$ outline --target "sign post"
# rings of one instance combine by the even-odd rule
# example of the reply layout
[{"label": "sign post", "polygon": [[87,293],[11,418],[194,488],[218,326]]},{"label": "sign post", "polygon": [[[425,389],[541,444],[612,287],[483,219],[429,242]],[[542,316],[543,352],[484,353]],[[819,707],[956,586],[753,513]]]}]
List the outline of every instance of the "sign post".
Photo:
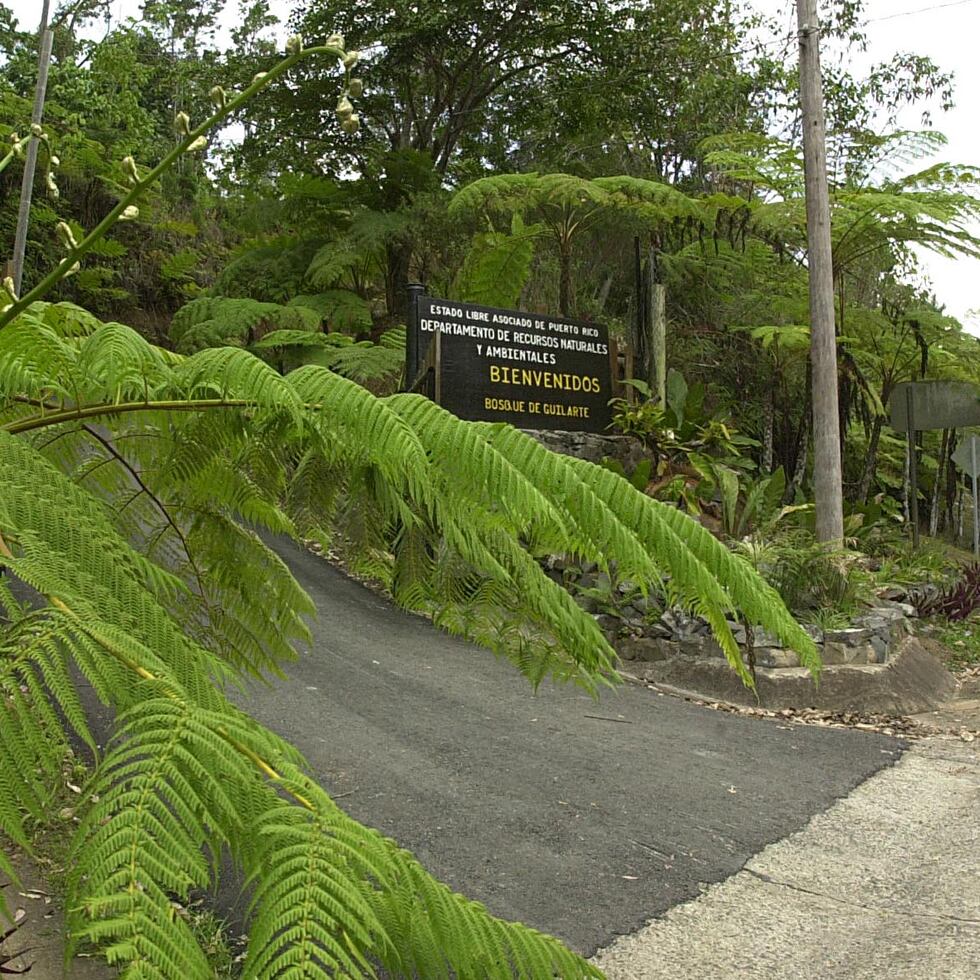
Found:
[{"label": "sign post", "polygon": [[406,312],[406,361],[404,387],[409,390],[415,381],[421,366],[421,361],[423,354],[420,348],[419,313],[419,300],[425,293],[425,288],[422,284],[412,283],[407,286],[408,294]]},{"label": "sign post", "polygon": [[972,479],[973,523],[973,544],[975,556],[980,560],[980,507],[978,507],[978,480],[980,480],[980,439],[975,434],[961,442],[952,459],[964,473]]},{"label": "sign post", "polygon": [[440,355],[436,383],[439,403],[462,419],[509,423],[521,428],[603,432],[611,425],[611,378],[607,327],[570,319],[444,300],[420,294],[415,299],[417,333],[410,319],[409,338],[416,334],[406,361],[408,370],[418,372],[421,357],[433,339],[438,338]]},{"label": "sign post", "polygon": [[918,494],[918,475],[916,445],[915,407],[915,388],[912,384],[906,388],[906,407],[907,437],[909,460],[909,512],[912,523],[913,543],[915,549],[919,548],[920,538]]}]

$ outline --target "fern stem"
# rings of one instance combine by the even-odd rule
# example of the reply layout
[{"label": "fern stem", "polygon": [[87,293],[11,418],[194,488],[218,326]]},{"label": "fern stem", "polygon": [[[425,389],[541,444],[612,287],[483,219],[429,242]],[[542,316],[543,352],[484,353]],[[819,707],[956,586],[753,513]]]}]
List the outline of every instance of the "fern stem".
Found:
[{"label": "fern stem", "polygon": [[74,247],[70,249],[63,260],[34,287],[0,314],[0,330],[33,303],[43,298],[54,286],[68,275],[73,267],[100,241],[119,219],[125,209],[140,199],[149,186],[187,152],[192,143],[235,112],[258,92],[303,58],[316,54],[329,54],[340,60],[346,55],[339,47],[322,45],[305,49],[288,56],[266,72],[255,77],[250,85],[192,130],[142,179],[137,181],[98,224]]},{"label": "fern stem", "polygon": [[202,575],[182,530],[167,508],[155,493],[146,485],[140,473],[116,448],[111,442],[86,423],[81,428],[90,436],[102,445],[112,458],[125,468],[136,483],[155,505],[180,541],[196,580],[203,601],[210,614],[209,602]]},{"label": "fern stem", "polygon": [[10,150],[0,161],[0,172],[1,174],[12,161],[16,155],[14,150]]},{"label": "fern stem", "polygon": [[64,422],[102,416],[112,416],[126,413],[144,411],[196,411],[212,408],[247,408],[255,403],[242,399],[189,399],[176,400],[129,402],[114,404],[106,403],[63,410],[49,414],[33,416],[8,423],[1,428],[13,435]]},{"label": "fern stem", "polygon": [[250,760],[269,780],[278,784],[285,793],[310,812],[317,812],[313,803],[301,794],[290,789],[284,777],[267,762],[251,749],[236,739],[221,727],[215,729],[230,746]]}]

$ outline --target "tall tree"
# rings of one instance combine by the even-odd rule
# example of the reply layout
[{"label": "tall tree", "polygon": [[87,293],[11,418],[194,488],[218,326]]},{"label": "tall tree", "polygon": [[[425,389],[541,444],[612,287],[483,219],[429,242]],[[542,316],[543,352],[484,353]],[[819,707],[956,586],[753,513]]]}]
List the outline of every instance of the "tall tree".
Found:
[{"label": "tall tree", "polygon": [[19,294],[21,287],[31,202],[40,140],[36,138],[40,133],[46,95],[48,71],[53,40],[53,34],[48,22],[50,5],[49,0],[43,0],[38,35],[38,50],[37,73],[31,117],[31,127],[34,138],[29,141],[25,161],[12,260],[14,289]]},{"label": "tall tree", "polygon": [[[393,186],[386,196],[403,206],[419,192],[420,184],[392,172],[391,161],[407,151],[427,158],[437,181],[454,181],[484,174],[484,163],[501,158],[501,146],[514,145],[541,116],[526,93],[572,85],[579,91],[605,85],[607,69],[621,71],[620,63],[609,63],[616,41],[640,34],[639,7],[597,0],[549,0],[545,3],[515,2],[369,2],[352,7],[335,0],[309,0],[292,21],[305,36],[320,37],[337,30],[351,47],[368,44],[362,55],[365,93],[359,107],[361,131],[338,146],[321,138],[333,105],[322,96],[326,81],[310,68],[299,93],[272,95],[257,107],[259,124],[244,142],[236,161],[247,173],[269,177],[292,169],[321,170],[337,176],[353,166],[368,179]],[[402,242],[389,251],[389,278],[398,294],[408,279],[410,248]],[[635,66],[640,50],[634,42],[630,56]],[[418,170],[424,190],[430,181]]]},{"label": "tall tree", "polygon": [[800,87],[802,112],[810,306],[812,386],[812,421],[814,437],[814,487],[817,541],[834,543],[843,540],[843,490],[838,397],[837,353],[830,216],[825,137],[825,120],[819,50],[820,28],[816,0],[796,0],[800,38]]}]

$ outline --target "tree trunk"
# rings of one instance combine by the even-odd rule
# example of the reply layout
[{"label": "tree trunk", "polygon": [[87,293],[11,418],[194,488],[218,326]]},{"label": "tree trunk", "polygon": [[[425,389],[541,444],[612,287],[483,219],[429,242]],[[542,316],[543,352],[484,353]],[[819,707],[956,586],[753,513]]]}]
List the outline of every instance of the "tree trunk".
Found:
[{"label": "tree trunk", "polygon": [[[40,140],[29,135],[27,145],[12,260],[12,273],[15,294],[19,295],[22,288],[22,280],[34,180]],[[32,125],[40,125],[43,117],[49,65],[53,40],[53,33],[48,24],[49,0],[43,0],[41,21],[38,34],[39,48],[38,69],[31,120]]]},{"label": "tree trunk", "polygon": [[569,247],[561,246],[559,252],[560,269],[559,290],[559,311],[564,316],[571,315],[574,303],[571,270],[571,255]]},{"label": "tree trunk", "polygon": [[903,492],[902,498],[904,519],[907,526],[911,521],[911,488],[910,484],[911,480],[911,447],[906,439],[902,484]]},{"label": "tree trunk", "polygon": [[797,0],[800,53],[800,97],[803,119],[803,148],[807,226],[810,329],[810,359],[813,370],[812,392],[814,455],[815,538],[820,542],[839,542],[843,539],[842,464],[839,425],[837,347],[830,212],[825,141],[825,119],[819,51],[820,31],[817,0]]},{"label": "tree trunk", "polygon": [[601,286],[596,300],[597,308],[600,312],[604,311],[609,295],[614,278],[613,274],[608,274],[605,278]]},{"label": "tree trunk", "polygon": [[957,485],[957,469],[952,463],[952,457],[958,446],[957,429],[952,429],[948,448],[945,495],[944,505],[940,512],[939,531],[954,531],[954,513]]},{"label": "tree trunk", "polygon": [[764,394],[763,409],[762,457],[761,464],[763,473],[772,473],[773,461],[774,427],[775,405],[775,386],[774,382],[768,385]]},{"label": "tree trunk", "polygon": [[812,374],[808,363],[806,378],[805,395],[796,441],[797,445],[797,454],[791,480],[787,486],[784,498],[784,503],[792,503],[798,488],[802,486],[806,471],[807,464],[811,417],[811,400]]},{"label": "tree trunk", "polygon": [[947,459],[950,440],[950,429],[943,429],[940,449],[937,464],[937,469],[930,506],[929,529],[930,536],[935,537],[938,533],[940,503],[943,493],[945,467],[949,464]]},{"label": "tree trunk", "polygon": [[883,421],[881,417],[876,416],[873,423],[864,466],[857,493],[857,500],[861,505],[866,504],[875,475],[878,451]]},{"label": "tree trunk", "polygon": [[386,247],[386,304],[388,314],[392,316],[404,316],[407,300],[407,289],[409,278],[412,251],[411,243],[392,243]]}]

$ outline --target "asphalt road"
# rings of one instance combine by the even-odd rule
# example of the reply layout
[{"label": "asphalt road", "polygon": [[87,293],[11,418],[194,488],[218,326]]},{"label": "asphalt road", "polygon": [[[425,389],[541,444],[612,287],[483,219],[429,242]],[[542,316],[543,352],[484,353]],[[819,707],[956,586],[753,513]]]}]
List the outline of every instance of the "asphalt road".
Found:
[{"label": "asphalt road", "polygon": [[253,686],[237,697],[242,706],[301,748],[319,778],[349,813],[409,847],[432,872],[505,918],[518,919],[557,935],[585,955],[700,893],[703,885],[727,879],[767,844],[783,839],[901,754],[901,742],[865,733],[775,724],[713,711],[629,685],[594,700],[574,687],[541,689],[536,696],[516,670],[487,651],[437,632],[427,622],[404,613],[298,546],[277,546],[320,609],[312,646],[274,687]]}]

